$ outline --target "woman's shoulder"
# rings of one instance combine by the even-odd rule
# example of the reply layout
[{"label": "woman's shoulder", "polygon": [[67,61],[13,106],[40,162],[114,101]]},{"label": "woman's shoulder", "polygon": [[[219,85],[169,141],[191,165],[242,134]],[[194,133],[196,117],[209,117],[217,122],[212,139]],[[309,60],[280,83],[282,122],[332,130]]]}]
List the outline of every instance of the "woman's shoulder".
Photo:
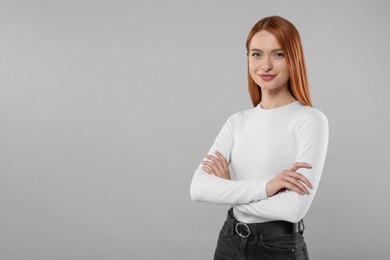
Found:
[{"label": "woman's shoulder", "polygon": [[250,114],[253,113],[255,108],[245,108],[247,109],[242,109],[232,113],[228,116],[228,121],[230,121],[236,123],[237,123],[245,118]]},{"label": "woman's shoulder", "polygon": [[296,111],[295,109],[295,115],[299,125],[305,124],[309,124],[321,126],[328,126],[328,119],[326,115],[322,110],[318,108],[305,105],[299,102],[299,106],[298,104]]}]

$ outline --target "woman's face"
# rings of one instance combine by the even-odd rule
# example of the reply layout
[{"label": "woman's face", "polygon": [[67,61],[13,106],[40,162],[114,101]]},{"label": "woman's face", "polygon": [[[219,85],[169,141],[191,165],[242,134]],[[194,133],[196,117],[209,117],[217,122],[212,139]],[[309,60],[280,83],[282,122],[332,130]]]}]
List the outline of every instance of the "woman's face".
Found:
[{"label": "woman's face", "polygon": [[253,80],[261,87],[262,91],[267,90],[274,90],[280,88],[287,88],[288,84],[288,80],[290,76],[287,64],[282,50],[274,35],[267,31],[263,30],[258,32],[252,37],[249,48],[248,59],[249,71]]}]

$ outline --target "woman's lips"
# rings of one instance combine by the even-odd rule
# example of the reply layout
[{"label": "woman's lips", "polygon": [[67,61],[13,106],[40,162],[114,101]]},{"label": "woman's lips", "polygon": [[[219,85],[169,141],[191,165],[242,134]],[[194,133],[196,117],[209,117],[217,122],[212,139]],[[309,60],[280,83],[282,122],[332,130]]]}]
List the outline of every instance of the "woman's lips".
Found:
[{"label": "woman's lips", "polygon": [[273,79],[276,75],[268,74],[260,74],[262,75],[258,75],[263,79],[261,80],[268,81],[269,81]]}]

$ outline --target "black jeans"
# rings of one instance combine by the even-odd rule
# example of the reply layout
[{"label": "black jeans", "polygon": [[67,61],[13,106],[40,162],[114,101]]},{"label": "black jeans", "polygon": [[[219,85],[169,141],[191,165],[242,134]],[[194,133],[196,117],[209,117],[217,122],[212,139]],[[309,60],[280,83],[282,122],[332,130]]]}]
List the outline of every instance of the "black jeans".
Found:
[{"label": "black jeans", "polygon": [[[309,260],[307,248],[303,235],[303,231],[287,234],[272,236],[251,236],[247,238],[243,238],[236,233],[235,228],[229,225],[227,220],[225,221],[220,232],[214,256],[214,260],[249,260],[253,259],[276,260],[288,260],[292,259],[299,260]],[[228,219],[230,214],[234,218],[231,208],[228,213]]]}]

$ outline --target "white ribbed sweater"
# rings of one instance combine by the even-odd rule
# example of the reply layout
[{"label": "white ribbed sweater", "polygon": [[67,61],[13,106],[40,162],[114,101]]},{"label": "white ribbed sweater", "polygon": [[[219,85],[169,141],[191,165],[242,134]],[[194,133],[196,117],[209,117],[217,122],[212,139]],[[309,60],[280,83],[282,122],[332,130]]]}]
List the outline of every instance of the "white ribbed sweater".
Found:
[{"label": "white ribbed sweater", "polygon": [[[318,109],[303,105],[298,100],[287,105],[273,109],[263,109],[259,104],[253,108],[237,112],[228,117],[208,153],[210,155],[216,156],[215,151],[219,151],[227,159],[232,180],[228,180],[212,175],[201,169],[201,162],[193,175],[190,190],[192,200],[233,206],[234,215],[240,221],[248,223],[265,222],[275,220],[284,220],[292,222],[297,222],[304,217],[310,206],[319,184],[326,157],[329,137],[329,129],[327,117]],[[294,162],[306,162],[312,165],[312,169],[300,168],[296,171],[308,177],[314,187],[310,191],[310,195],[301,195],[293,191],[288,190],[267,198],[265,188],[268,181],[282,172],[282,170],[290,168]]]}]

